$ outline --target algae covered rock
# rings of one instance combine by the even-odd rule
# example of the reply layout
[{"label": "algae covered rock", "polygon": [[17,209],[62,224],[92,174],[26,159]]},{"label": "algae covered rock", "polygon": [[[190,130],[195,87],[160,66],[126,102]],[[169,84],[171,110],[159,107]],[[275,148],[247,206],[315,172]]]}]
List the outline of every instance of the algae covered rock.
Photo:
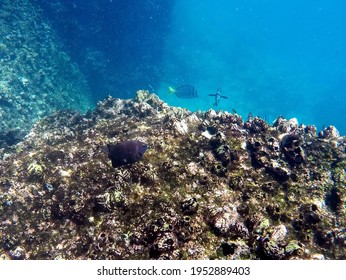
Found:
[{"label": "algae covered rock", "polygon": [[[73,111],[56,112],[38,122],[23,141],[7,149],[1,149],[0,166],[0,233],[2,258],[19,259],[297,259],[344,259],[346,255],[345,171],[346,165],[345,149],[346,141],[335,132],[321,138],[313,128],[297,124],[294,120],[279,118],[273,126],[252,115],[244,122],[239,115],[213,111],[193,113],[186,110],[168,106],[155,95],[145,91],[139,91],[134,99],[123,100],[110,97],[98,103],[95,110],[84,115]],[[108,156],[102,150],[103,146],[136,139],[147,144],[149,148],[139,161],[113,168]]]}]

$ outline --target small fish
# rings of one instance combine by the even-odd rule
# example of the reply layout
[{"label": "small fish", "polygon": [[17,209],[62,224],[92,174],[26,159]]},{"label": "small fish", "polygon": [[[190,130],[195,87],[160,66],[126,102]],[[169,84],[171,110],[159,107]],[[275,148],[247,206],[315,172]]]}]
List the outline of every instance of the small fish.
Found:
[{"label": "small fish", "polygon": [[198,98],[197,91],[192,85],[184,85],[174,89],[173,87],[169,87],[169,93],[171,94],[175,94],[177,97],[185,99]]},{"label": "small fish", "polygon": [[221,98],[227,99],[229,97],[223,96],[221,94],[222,89],[219,87],[216,92],[215,94],[209,94],[209,96],[213,96],[215,97],[215,101],[213,105],[214,106],[218,106],[218,105],[220,102]]},{"label": "small fish", "polygon": [[113,168],[133,163],[141,160],[145,152],[148,148],[148,145],[142,142],[135,140],[127,141],[120,142],[116,144],[107,144],[107,146],[101,147],[102,151],[106,152],[111,160]]}]

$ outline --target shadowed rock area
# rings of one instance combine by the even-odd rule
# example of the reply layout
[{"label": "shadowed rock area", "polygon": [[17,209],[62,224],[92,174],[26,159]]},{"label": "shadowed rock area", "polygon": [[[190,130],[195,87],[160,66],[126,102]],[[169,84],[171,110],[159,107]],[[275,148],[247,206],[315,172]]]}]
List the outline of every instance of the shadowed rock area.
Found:
[{"label": "shadowed rock area", "polygon": [[20,141],[36,120],[58,109],[66,108],[77,109],[85,111],[92,106],[90,93],[85,80],[79,70],[66,53],[65,49],[56,37],[55,32],[42,16],[41,11],[28,0],[18,1],[11,1],[3,0],[0,4],[0,121],[0,148],[5,146],[12,145]]},{"label": "shadowed rock area", "polygon": [[[250,116],[245,122],[239,115],[213,111],[194,113],[167,105],[156,96],[140,90],[134,99],[128,100],[109,98],[99,103],[94,111],[85,115],[72,111],[58,112],[39,121],[23,141],[0,153],[0,236],[1,240],[0,253],[2,259],[346,259],[345,167],[345,137],[340,137],[334,127],[328,127],[317,135],[315,126],[298,125],[295,119],[287,120],[279,116],[272,127],[262,119]],[[101,147],[125,140],[139,140],[149,145],[141,161],[115,168]]]}]

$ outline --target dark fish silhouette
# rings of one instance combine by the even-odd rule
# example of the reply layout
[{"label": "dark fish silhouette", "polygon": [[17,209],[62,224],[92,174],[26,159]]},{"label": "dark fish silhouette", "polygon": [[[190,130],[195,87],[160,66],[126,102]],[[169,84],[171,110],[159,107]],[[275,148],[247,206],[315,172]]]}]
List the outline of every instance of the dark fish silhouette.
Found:
[{"label": "dark fish silhouette", "polygon": [[116,144],[107,144],[107,146],[100,148],[107,153],[112,162],[112,167],[118,167],[124,165],[130,164],[141,160],[144,154],[148,147],[145,143],[135,140],[131,141],[126,141],[120,142]]},{"label": "dark fish silhouette", "polygon": [[175,89],[171,87],[169,87],[169,93],[174,94],[178,97],[180,98],[187,99],[196,98],[198,97],[197,92],[197,90],[191,85],[184,85]]},{"label": "dark fish silhouette", "polygon": [[219,87],[216,92],[215,94],[209,94],[209,96],[213,96],[215,97],[215,101],[213,105],[214,106],[218,106],[219,102],[220,104],[221,98],[225,99],[229,98],[228,97],[221,95],[221,93],[222,89]]}]

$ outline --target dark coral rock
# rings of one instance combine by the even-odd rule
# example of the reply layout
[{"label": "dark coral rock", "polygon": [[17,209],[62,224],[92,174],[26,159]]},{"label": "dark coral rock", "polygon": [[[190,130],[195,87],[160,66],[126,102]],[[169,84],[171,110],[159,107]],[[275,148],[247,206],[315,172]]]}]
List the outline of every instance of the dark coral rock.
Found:
[{"label": "dark coral rock", "polygon": [[232,158],[230,149],[228,145],[220,145],[215,151],[216,156],[218,160],[220,160],[224,167],[225,166],[226,166],[231,162]]},{"label": "dark coral rock", "polygon": [[335,244],[340,246],[342,248],[346,246],[346,228],[342,228],[344,229],[338,229],[334,231],[334,240]]},{"label": "dark coral rock", "polygon": [[215,150],[219,148],[221,146],[226,144],[226,139],[224,134],[222,133],[218,133],[211,137],[210,141],[209,139],[209,144],[213,150]]},{"label": "dark coral rock", "polygon": [[9,254],[13,260],[24,260],[26,256],[25,254],[25,250],[21,247],[18,246],[18,247],[13,250],[10,251]]},{"label": "dark coral rock", "polygon": [[232,177],[234,178],[230,178],[229,182],[229,186],[230,188],[235,190],[237,191],[241,191],[244,187],[244,179],[241,177]]},{"label": "dark coral rock", "polygon": [[279,259],[283,259],[285,256],[285,248],[282,246],[281,246],[274,242],[270,241],[266,242],[265,241],[262,245],[263,254],[265,255],[266,259],[276,260]]},{"label": "dark coral rock", "polygon": [[159,233],[155,239],[152,246],[152,254],[161,254],[168,251],[173,251],[178,245],[178,241],[176,235],[172,232],[162,232],[164,233]]},{"label": "dark coral rock", "polygon": [[212,173],[219,176],[225,176],[227,172],[227,168],[221,164],[214,164],[211,169]]},{"label": "dark coral rock", "polygon": [[59,203],[54,203],[51,207],[51,218],[54,219],[60,220],[64,218],[64,213],[62,207]]},{"label": "dark coral rock", "polygon": [[315,136],[316,136],[317,129],[316,126],[311,125],[307,125],[304,130],[305,134],[306,134],[312,137]]},{"label": "dark coral rock", "polygon": [[341,211],[344,206],[342,204],[343,199],[342,198],[342,193],[338,188],[334,187],[330,190],[330,192],[326,194],[325,201],[326,201],[326,205],[328,205],[332,211],[336,212]]},{"label": "dark coral rock", "polygon": [[19,243],[18,237],[17,239],[15,236],[3,236],[2,239],[2,246],[4,250],[11,250],[15,248]]},{"label": "dark coral rock", "polygon": [[[170,256],[173,252],[173,251],[179,247],[178,232],[181,238],[181,232],[178,230],[181,225],[180,221],[171,220],[171,221],[164,219],[160,218],[155,221],[150,223],[150,225],[146,228],[145,233],[146,231],[144,240],[149,244],[150,251],[149,252],[150,258],[159,259],[163,258],[163,259],[167,258],[164,256]],[[171,257],[168,258],[171,259]]]},{"label": "dark coral rock", "polygon": [[283,182],[289,179],[290,175],[290,171],[279,166],[268,166],[267,168],[266,166],[266,171],[270,174],[278,181]]},{"label": "dark coral rock", "polygon": [[218,209],[211,209],[208,214],[207,219],[210,226],[214,231],[217,234],[221,235],[225,235],[229,234],[230,224],[235,224],[236,220],[236,213],[228,208],[222,209],[224,208],[220,208]]},{"label": "dark coral rock", "polygon": [[302,231],[304,228],[305,227],[304,223],[301,219],[296,219],[298,220],[294,220],[292,223],[292,227],[293,225],[294,230],[298,231]]},{"label": "dark coral rock", "polygon": [[305,222],[305,226],[308,227],[309,227],[313,226],[317,224],[321,221],[321,217],[319,213],[318,212],[317,206],[314,204],[305,204],[300,207],[300,218]]},{"label": "dark coral rock", "polygon": [[126,200],[124,196],[123,190],[119,187],[113,187],[106,190],[108,191],[103,194],[102,194],[95,196],[94,203],[94,211],[98,212],[99,211],[112,211],[116,209],[118,207],[124,207],[126,204]]},{"label": "dark coral rock", "polygon": [[278,189],[277,188],[277,187],[274,182],[268,182],[264,184],[261,187],[264,192],[272,194],[276,193]]},{"label": "dark coral rock", "polygon": [[267,130],[269,126],[268,125],[266,122],[258,117],[253,117],[255,118],[249,118],[244,124],[244,128],[248,130],[249,132],[254,134],[257,133],[263,132]]},{"label": "dark coral rock", "polygon": [[217,126],[210,126],[206,128],[208,129],[206,130],[211,134],[209,135],[213,135],[217,134],[218,130]]},{"label": "dark coral rock", "polygon": [[340,137],[340,134],[337,129],[333,126],[328,126],[318,133],[319,138],[326,139],[335,138]]},{"label": "dark coral rock", "polygon": [[220,247],[221,251],[222,249],[222,254],[226,256],[229,255],[234,254],[236,246],[235,244],[231,243],[232,244],[226,243],[222,243]]},{"label": "dark coral rock", "polygon": [[266,207],[266,211],[273,220],[276,221],[280,219],[281,214],[281,210],[279,206],[277,205],[269,205]]},{"label": "dark coral rock", "polygon": [[247,144],[248,149],[253,152],[257,152],[261,150],[263,146],[263,143],[260,141],[254,139],[250,139],[250,140]]},{"label": "dark coral rock", "polygon": [[181,202],[181,208],[182,212],[186,215],[192,215],[196,213],[198,209],[198,203],[196,198],[194,197],[190,198],[188,198]]},{"label": "dark coral rock", "polygon": [[234,236],[248,237],[249,233],[247,228],[239,218],[239,214],[237,213],[235,209],[231,209],[226,206],[222,208],[213,208],[208,210],[206,220],[207,218],[208,223],[216,235],[227,236],[233,235]]},{"label": "dark coral rock", "polygon": [[286,242],[285,241],[287,233],[287,230],[285,226],[281,224],[282,225],[275,226],[268,229],[268,234],[258,239],[259,245],[258,249],[260,254],[261,258],[268,259],[283,259],[285,256],[285,246]]},{"label": "dark coral rock", "polygon": [[176,235],[177,235],[179,241],[184,242],[186,242],[190,240],[195,233],[195,229],[193,221],[191,218],[191,216],[186,216],[181,219],[177,225],[176,231]]},{"label": "dark coral rock", "polygon": [[281,133],[291,133],[295,132],[298,128],[298,123],[297,119],[293,118],[289,120],[287,120],[281,116],[275,120],[273,126],[278,128],[276,129]]},{"label": "dark coral rock", "polygon": [[282,137],[280,144],[281,144],[281,148],[287,160],[292,166],[302,164],[305,160],[305,155],[304,151],[300,145],[301,145],[301,141],[299,135],[293,134],[287,134]]},{"label": "dark coral rock", "polygon": [[11,188],[12,187],[12,183],[8,180],[3,180],[5,181],[0,181],[0,188],[4,188],[2,189],[7,190]]},{"label": "dark coral rock", "polygon": [[316,231],[315,230],[313,237],[314,235],[314,242],[315,242],[320,246],[326,248],[332,245],[333,241],[334,241],[334,237],[332,232],[328,231],[326,231],[321,229]]},{"label": "dark coral rock", "polygon": [[46,154],[46,158],[51,162],[54,163],[58,163],[56,162],[61,161],[65,159],[65,153],[63,151],[59,150],[54,150],[52,151],[51,151]]},{"label": "dark coral rock", "polygon": [[249,246],[242,242],[236,241],[230,241],[228,242],[222,242],[222,243],[218,250],[222,255],[227,257],[227,259],[235,260],[244,259],[248,259],[250,255],[250,251]]},{"label": "dark coral rock", "polygon": [[2,132],[0,130],[0,147],[10,146],[14,145],[18,143],[24,138],[27,133],[28,132],[19,128],[15,128],[8,131],[4,132]]},{"label": "dark coral rock", "polygon": [[275,153],[275,155],[279,156],[280,150],[280,145],[279,141],[275,138],[274,137],[270,137],[267,141],[268,149],[273,152]]},{"label": "dark coral rock", "polygon": [[247,148],[250,150],[251,154],[252,165],[257,168],[263,167],[267,165],[269,161],[269,155],[263,142],[260,140],[255,139],[251,138],[247,143]]},{"label": "dark coral rock", "polygon": [[242,117],[236,114],[233,114],[229,116],[228,120],[230,124],[235,124],[240,127],[242,127],[244,125],[244,121],[243,121]]}]

